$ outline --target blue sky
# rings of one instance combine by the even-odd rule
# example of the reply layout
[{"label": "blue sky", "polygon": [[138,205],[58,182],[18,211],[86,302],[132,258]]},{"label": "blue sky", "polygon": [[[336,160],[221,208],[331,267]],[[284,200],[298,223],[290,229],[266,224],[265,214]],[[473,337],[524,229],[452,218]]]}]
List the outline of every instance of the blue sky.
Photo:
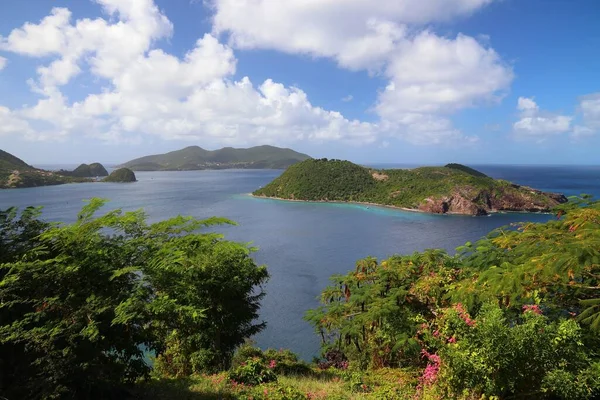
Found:
[{"label": "blue sky", "polygon": [[267,144],[290,147],[317,157],[342,158],[363,162],[440,164],[445,162],[527,164],[599,164],[600,132],[600,3],[595,0],[403,0],[373,2],[369,0],[94,0],[32,0],[0,4],[0,147],[34,164],[94,162],[119,163],[135,157],[196,145],[211,149],[227,146],[240,147]]}]

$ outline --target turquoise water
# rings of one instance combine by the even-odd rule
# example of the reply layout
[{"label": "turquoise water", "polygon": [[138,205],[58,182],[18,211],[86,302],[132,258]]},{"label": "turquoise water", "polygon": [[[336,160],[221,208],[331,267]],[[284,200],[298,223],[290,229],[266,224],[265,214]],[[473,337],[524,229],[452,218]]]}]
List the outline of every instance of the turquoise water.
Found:
[{"label": "turquoise water", "polygon": [[[536,214],[498,214],[486,217],[446,216],[431,215],[356,204],[306,203],[253,198],[247,194],[266,184],[282,172],[278,170],[228,170],[224,171],[146,172],[137,173],[139,182],[130,184],[91,183],[0,191],[0,210],[11,206],[44,205],[46,220],[73,222],[85,198],[100,197],[111,200],[107,208],[144,209],[152,222],[181,214],[199,217],[222,216],[237,221],[237,226],[219,228],[229,239],[252,243],[260,249],[254,256],[257,262],[269,266],[271,278],[265,289],[267,293],[261,308],[261,316],[268,324],[268,328],[254,339],[261,347],[290,348],[308,359],[318,353],[319,341],[311,326],[303,321],[304,311],[318,305],[317,298],[332,274],[343,274],[354,268],[356,260],[367,256],[386,257],[398,253],[408,253],[434,247],[442,247],[450,251],[468,241],[476,240],[494,228],[521,221],[546,221],[552,216]],[[543,189],[551,189],[572,194],[584,192],[600,195],[600,167],[543,168],[494,166],[478,168],[494,176]]]}]

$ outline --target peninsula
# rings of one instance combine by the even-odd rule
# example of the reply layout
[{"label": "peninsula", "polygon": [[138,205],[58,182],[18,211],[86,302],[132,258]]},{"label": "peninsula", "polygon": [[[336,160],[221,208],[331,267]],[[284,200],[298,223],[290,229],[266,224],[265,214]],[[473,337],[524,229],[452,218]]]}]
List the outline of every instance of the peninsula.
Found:
[{"label": "peninsula", "polygon": [[217,169],[284,169],[296,163],[310,158],[309,156],[290,149],[264,145],[245,149],[228,147],[212,151],[206,150],[197,146],[192,146],[179,150],[163,154],[146,156],[124,163],[119,167],[126,167],[134,171],[175,171]]},{"label": "peninsula", "polygon": [[17,188],[57,185],[69,183],[82,182],[89,182],[90,180],[85,178],[74,176],[65,176],[60,173],[43,170],[35,168],[17,157],[0,149],[0,189]]},{"label": "peninsula", "polygon": [[547,212],[556,205],[566,202],[567,198],[563,194],[548,193],[502,180],[496,180],[478,171],[460,164],[449,164],[443,167],[423,167],[410,170],[400,169],[377,170],[360,166],[347,161],[320,159],[310,159],[289,167],[284,173],[266,186],[255,191],[254,196],[301,201],[353,202],[395,207],[410,210],[441,214],[485,215],[492,212],[510,211]]}]

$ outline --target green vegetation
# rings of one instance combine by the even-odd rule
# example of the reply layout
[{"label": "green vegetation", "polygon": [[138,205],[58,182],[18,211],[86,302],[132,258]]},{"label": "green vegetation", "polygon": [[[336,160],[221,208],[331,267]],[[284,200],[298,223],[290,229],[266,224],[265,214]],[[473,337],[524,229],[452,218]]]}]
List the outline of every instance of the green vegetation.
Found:
[{"label": "green vegetation", "polygon": [[451,163],[444,166],[447,168],[459,170],[476,177],[480,177],[484,178],[488,176],[479,171],[461,164]]},{"label": "green vegetation", "polygon": [[33,187],[40,186],[57,185],[76,182],[84,182],[88,180],[75,177],[67,177],[60,174],[34,168],[18,158],[4,151],[0,150],[0,189],[13,188]]},{"label": "green vegetation", "polygon": [[89,165],[87,164],[82,164],[72,171],[68,171],[62,170],[58,171],[58,174],[66,176],[80,177],[84,178],[101,177],[108,176],[108,172],[102,164],[98,163],[93,163]]},{"label": "green vegetation", "polygon": [[48,224],[39,220],[39,209],[27,208],[19,215],[15,208],[0,213],[0,372],[0,395],[9,399],[92,398],[123,398],[123,386],[149,374],[151,368],[145,363],[143,347],[156,353],[156,370],[166,376],[183,376],[203,371],[228,369],[234,349],[247,337],[260,331],[264,325],[254,323],[262,294],[260,287],[268,277],[266,268],[255,264],[250,255],[252,249],[245,245],[227,241],[219,233],[198,233],[199,229],[232,222],[217,218],[202,220],[180,217],[150,225],[142,211],[124,213],[118,210],[94,217],[105,202],[95,198],[79,213],[77,222],[71,225]]},{"label": "green vegetation", "polygon": [[293,164],[310,158],[310,156],[287,149],[270,146],[259,146],[246,149],[237,149],[229,147],[213,151],[209,151],[196,146],[192,146],[180,150],[158,155],[147,156],[127,162],[122,165],[136,171],[181,170],[224,169],[235,168],[266,169],[283,169]]},{"label": "green vegetation", "polygon": [[107,177],[102,181],[107,182],[128,183],[137,181],[136,177],[133,171],[127,168],[121,168],[114,171]]},{"label": "green vegetation", "polygon": [[[373,399],[594,399],[600,397],[600,203],[584,195],[554,209],[557,218],[544,224],[526,223],[494,230],[486,237],[458,248],[455,256],[436,249],[380,260],[370,257],[357,262],[354,271],[333,278],[321,296],[321,306],[305,314],[323,341],[322,357],[309,365],[287,350],[261,350],[243,341],[265,327],[263,323],[255,323],[268,271],[251,260],[252,247],[224,240],[221,234],[199,231],[229,221],[218,218],[200,221],[182,216],[148,226],[143,213],[114,211],[95,217],[105,202],[94,198],[80,213],[76,223],[69,225],[43,223],[39,209],[9,210],[0,213],[0,396],[12,399],[79,398],[312,400]],[[156,354],[153,370],[144,362],[144,348]]]},{"label": "green vegetation", "polygon": [[361,370],[396,368],[421,370],[415,390],[417,398],[532,398],[589,399],[600,395],[600,203],[585,198],[558,211],[559,219],[543,224],[524,223],[517,227],[497,229],[475,244],[468,243],[452,256],[440,250],[431,250],[406,256],[396,256],[379,262],[372,257],[359,261],[354,271],[344,276],[333,276],[331,286],[321,293],[322,307],[308,312],[307,316],[322,337],[325,350],[341,352],[351,365]]},{"label": "green vegetation", "polygon": [[349,201],[371,203],[437,213],[452,213],[482,215],[492,211],[548,211],[554,206],[567,201],[563,195],[545,193],[499,180],[494,180],[475,170],[458,164],[450,164],[445,167],[424,167],[411,170],[392,169],[388,170],[375,170],[359,166],[347,161],[320,159],[310,159],[294,165],[289,168],[280,176],[266,186],[254,192],[255,196],[261,196],[294,200],[321,201]]}]

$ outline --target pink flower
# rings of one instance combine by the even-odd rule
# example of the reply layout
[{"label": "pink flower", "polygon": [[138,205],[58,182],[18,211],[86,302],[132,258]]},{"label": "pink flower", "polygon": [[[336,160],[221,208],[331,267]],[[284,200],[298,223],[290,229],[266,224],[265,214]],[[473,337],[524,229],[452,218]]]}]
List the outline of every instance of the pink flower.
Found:
[{"label": "pink flower", "polygon": [[272,369],[276,367],[277,364],[275,360],[271,360],[269,364],[268,368]]},{"label": "pink flower", "polygon": [[456,339],[453,335],[453,337],[451,337],[448,339],[448,343],[456,343]]},{"label": "pink flower", "polygon": [[438,338],[440,334],[439,330],[437,330],[433,332],[433,336],[437,338],[437,336]]},{"label": "pink flower", "polygon": [[441,361],[440,357],[436,354],[432,354],[428,353],[424,348],[421,353],[423,357],[428,359],[428,363],[421,377],[419,378],[420,384],[419,386],[430,385],[434,383],[437,379],[440,367]]},{"label": "pink flower", "polygon": [[542,313],[542,311],[538,305],[534,304],[535,305],[523,305],[523,307],[522,308],[524,313],[528,312],[532,312],[536,314],[541,315]]},{"label": "pink flower", "polygon": [[468,313],[465,309],[461,302],[455,305],[455,308],[458,313],[460,318],[470,327],[471,327],[475,326],[476,322],[475,320],[471,319]]}]

